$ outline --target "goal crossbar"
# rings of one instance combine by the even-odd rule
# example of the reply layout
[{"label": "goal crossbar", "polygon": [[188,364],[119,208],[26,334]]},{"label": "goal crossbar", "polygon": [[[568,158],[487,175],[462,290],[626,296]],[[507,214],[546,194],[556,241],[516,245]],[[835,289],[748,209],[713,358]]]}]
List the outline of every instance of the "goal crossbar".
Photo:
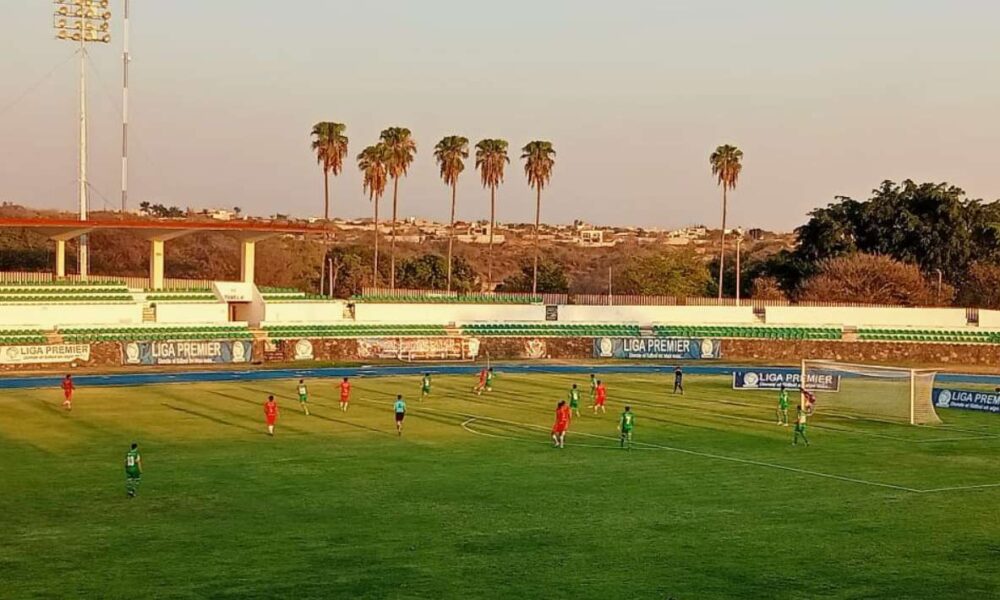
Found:
[{"label": "goal crossbar", "polygon": [[803,391],[833,391],[822,388],[810,389],[810,372],[836,376],[838,381],[837,391],[822,403],[848,415],[875,419],[901,421],[914,425],[937,424],[941,422],[933,405],[933,384],[937,371],[929,369],[916,369],[901,367],[848,363],[826,360],[803,360],[801,364],[800,380]]}]

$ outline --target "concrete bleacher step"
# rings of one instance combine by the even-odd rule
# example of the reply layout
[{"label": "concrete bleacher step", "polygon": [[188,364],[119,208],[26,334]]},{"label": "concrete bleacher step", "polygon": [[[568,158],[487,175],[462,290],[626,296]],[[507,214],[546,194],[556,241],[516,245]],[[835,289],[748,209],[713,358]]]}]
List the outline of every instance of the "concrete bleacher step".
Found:
[{"label": "concrete bleacher step", "polygon": [[143,307],[142,314],[142,322],[147,323],[156,323],[156,310],[155,306],[147,305]]}]

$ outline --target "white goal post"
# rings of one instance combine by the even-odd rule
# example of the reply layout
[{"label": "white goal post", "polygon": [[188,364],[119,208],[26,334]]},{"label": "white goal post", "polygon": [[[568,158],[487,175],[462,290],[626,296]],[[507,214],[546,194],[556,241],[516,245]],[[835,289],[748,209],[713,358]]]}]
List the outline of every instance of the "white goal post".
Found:
[{"label": "white goal post", "polygon": [[802,389],[818,396],[815,408],[817,412],[847,417],[908,423],[912,425],[941,424],[940,419],[933,404],[933,390],[936,371],[931,370],[844,363],[826,360],[802,360],[800,379]]}]

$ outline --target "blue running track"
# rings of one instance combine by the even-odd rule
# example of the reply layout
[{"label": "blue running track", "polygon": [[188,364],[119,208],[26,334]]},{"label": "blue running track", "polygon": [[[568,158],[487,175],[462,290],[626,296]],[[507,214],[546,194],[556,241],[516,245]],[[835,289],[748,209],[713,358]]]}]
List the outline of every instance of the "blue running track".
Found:
[{"label": "blue running track", "polygon": [[[74,381],[81,386],[134,386],[175,383],[215,382],[310,378],[375,377],[405,375],[416,375],[426,372],[438,375],[451,375],[474,374],[481,369],[482,365],[446,365],[400,366],[373,365],[347,368],[265,369],[234,371],[229,370],[207,371],[95,375],[74,375]],[[505,364],[495,366],[498,372],[519,374],[534,373],[571,374],[605,373],[628,374],[672,373],[675,364],[640,365],[630,364],[586,365]],[[0,389],[15,389],[57,387],[63,377],[59,375],[0,378]],[[1000,386],[1000,375],[963,374],[940,372],[935,382],[960,382]],[[766,368],[751,366],[717,365],[683,365],[684,374],[729,375],[736,369],[761,370]],[[794,371],[794,368],[774,368],[783,371]]]}]

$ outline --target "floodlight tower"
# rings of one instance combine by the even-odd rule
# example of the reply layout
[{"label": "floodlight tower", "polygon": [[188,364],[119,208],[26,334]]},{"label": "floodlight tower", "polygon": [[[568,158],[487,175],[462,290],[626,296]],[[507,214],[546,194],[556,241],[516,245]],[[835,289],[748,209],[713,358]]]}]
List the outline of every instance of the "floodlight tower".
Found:
[{"label": "floodlight tower", "polygon": [[[110,32],[111,13],[109,9],[109,0],[53,0],[55,10],[53,23],[57,39],[79,43],[80,68],[79,171],[79,208],[81,220],[87,220],[88,216],[87,147],[87,110],[86,77],[87,43],[109,43],[111,39]],[[88,243],[87,236],[80,236],[79,252],[79,273],[82,279],[87,279],[89,268]]]},{"label": "floodlight tower", "polygon": [[130,0],[123,0],[123,27],[122,31],[123,49],[123,76],[122,99],[122,161],[121,184],[121,219],[125,218],[127,207],[128,185],[128,115],[129,111],[128,94],[129,81],[128,77],[130,57],[129,50],[129,12]]}]

